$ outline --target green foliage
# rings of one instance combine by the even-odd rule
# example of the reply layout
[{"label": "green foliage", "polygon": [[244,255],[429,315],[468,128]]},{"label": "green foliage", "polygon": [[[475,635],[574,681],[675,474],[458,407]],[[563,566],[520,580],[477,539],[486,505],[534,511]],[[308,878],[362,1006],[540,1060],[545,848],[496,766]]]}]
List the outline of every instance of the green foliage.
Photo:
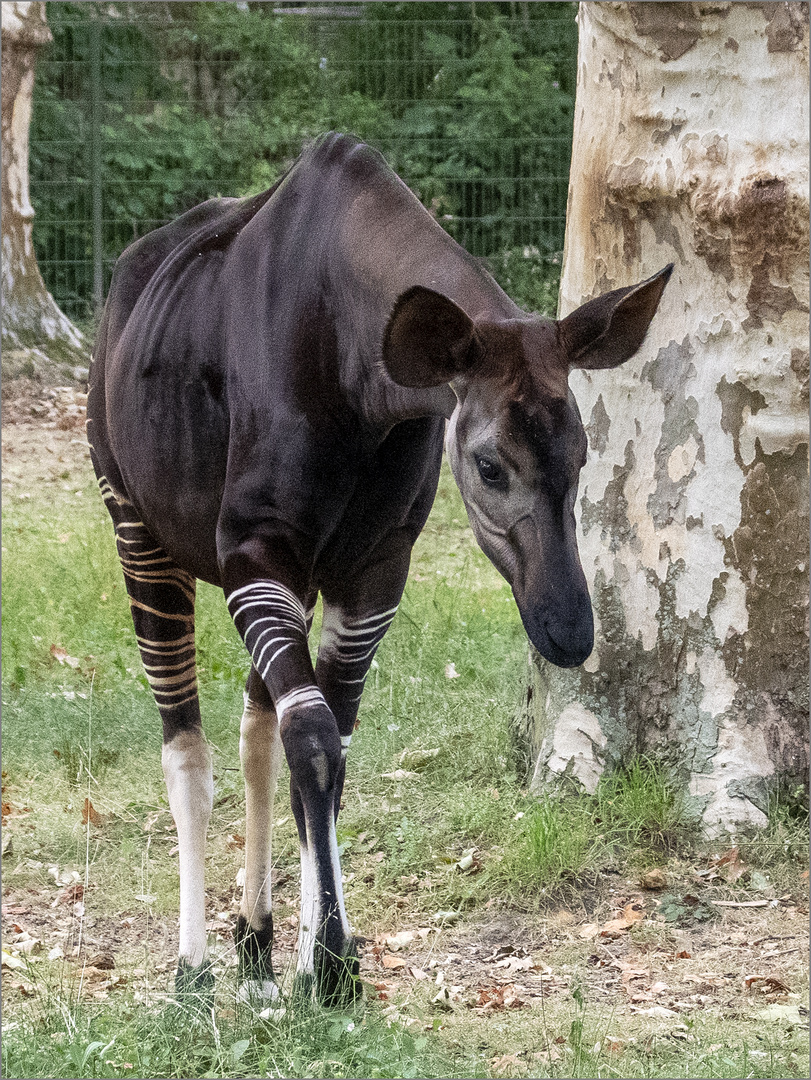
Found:
[{"label": "green foliage", "polygon": [[[265,189],[293,160],[306,139],[328,128],[351,131],[379,147],[456,238],[476,256],[493,258],[494,275],[512,285],[517,266],[501,267],[500,252],[530,250],[530,278],[556,282],[559,268],[549,259],[562,248],[571,131],[576,33],[572,4],[525,5],[522,19],[500,4],[362,3],[353,17],[278,14],[274,3],[48,3],[48,18],[55,40],[38,65],[31,133],[31,191],[36,210],[34,238],[45,279],[61,304],[75,317],[87,316],[92,287],[94,151],[98,156],[105,284],[117,256],[130,241],[212,195],[244,195]],[[551,293],[523,274],[516,298],[535,310],[548,309]]]},{"label": "green foliage", "polygon": [[527,892],[550,889],[575,882],[593,862],[597,848],[592,820],[587,808],[573,800],[549,799],[532,804],[523,815],[508,842],[504,863],[499,872]]},{"label": "green foliage", "polygon": [[695,835],[696,823],[690,815],[682,790],[657,761],[640,755],[629,766],[601,779],[595,794],[595,818],[600,827],[625,845],[645,849],[652,853],[675,850]]},{"label": "green foliage", "polygon": [[410,1029],[394,1020],[385,1018],[372,1006],[359,1006],[348,1015],[298,1007],[278,1019],[264,1021],[253,1016],[250,1009],[230,1010],[230,1018],[218,1017],[216,1025],[204,1017],[194,1022],[173,1004],[160,1009],[155,1002],[138,1003],[129,995],[98,1008],[63,999],[57,988],[37,987],[43,1003],[39,1020],[17,1024],[3,1038],[3,1075],[7,1077],[157,1077],[355,1077],[384,1078],[393,1077],[483,1076],[482,1066],[471,1052],[462,1050],[451,1055],[432,1031]]}]

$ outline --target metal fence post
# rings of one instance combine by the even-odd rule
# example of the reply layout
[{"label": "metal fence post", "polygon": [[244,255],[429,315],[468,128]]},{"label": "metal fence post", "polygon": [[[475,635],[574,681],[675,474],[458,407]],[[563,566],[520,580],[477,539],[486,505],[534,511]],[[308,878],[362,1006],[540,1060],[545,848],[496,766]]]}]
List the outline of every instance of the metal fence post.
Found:
[{"label": "metal fence post", "polygon": [[93,304],[96,317],[100,315],[104,300],[103,243],[102,227],[103,213],[101,131],[102,90],[101,69],[101,27],[99,22],[93,22],[91,29],[91,130],[90,134],[91,152],[92,230],[93,286]]}]

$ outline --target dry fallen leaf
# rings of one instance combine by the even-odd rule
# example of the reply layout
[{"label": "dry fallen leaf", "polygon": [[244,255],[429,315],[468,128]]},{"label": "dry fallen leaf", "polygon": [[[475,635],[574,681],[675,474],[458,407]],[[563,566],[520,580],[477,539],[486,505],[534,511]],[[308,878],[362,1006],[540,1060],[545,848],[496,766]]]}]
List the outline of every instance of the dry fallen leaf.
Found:
[{"label": "dry fallen leaf", "polygon": [[497,1075],[506,1076],[512,1076],[515,1071],[524,1072],[524,1067],[518,1056],[514,1054],[506,1054],[491,1060],[490,1064],[493,1070]]},{"label": "dry fallen leaf", "polygon": [[392,970],[396,970],[407,967],[407,963],[405,960],[390,953],[384,953],[381,958],[382,967]]},{"label": "dry fallen leaf", "polygon": [[62,665],[66,664],[74,669],[80,667],[80,659],[70,656],[64,648],[53,643],[50,647],[50,654]]},{"label": "dry fallen leaf", "polygon": [[56,897],[52,902],[50,906],[54,908],[60,905],[72,903],[77,904],[82,900],[84,893],[84,884],[80,881],[71,883],[59,891]]},{"label": "dry fallen leaf", "polygon": [[780,978],[776,976],[766,975],[755,975],[746,977],[744,981],[747,990],[751,989],[755,983],[762,984],[755,988],[766,993],[786,993],[790,991],[790,987]]},{"label": "dry fallen leaf", "polygon": [[722,875],[728,882],[733,883],[739,879],[748,869],[740,860],[739,855],[739,848],[734,846],[719,856],[715,857],[712,861],[711,865],[719,867]]},{"label": "dry fallen leaf", "polygon": [[25,963],[5,950],[2,950],[2,966],[10,970],[19,970],[25,968]]},{"label": "dry fallen leaf", "polygon": [[393,935],[384,937],[383,941],[386,947],[392,952],[397,952],[406,945],[415,940],[418,936],[416,931],[405,930]]},{"label": "dry fallen leaf", "polygon": [[600,936],[605,937],[616,936],[644,919],[643,905],[639,902],[629,902],[618,916],[604,924],[600,929]]},{"label": "dry fallen leaf", "polygon": [[104,823],[105,817],[96,810],[89,798],[85,798],[82,813],[82,824],[90,824],[99,827]]}]

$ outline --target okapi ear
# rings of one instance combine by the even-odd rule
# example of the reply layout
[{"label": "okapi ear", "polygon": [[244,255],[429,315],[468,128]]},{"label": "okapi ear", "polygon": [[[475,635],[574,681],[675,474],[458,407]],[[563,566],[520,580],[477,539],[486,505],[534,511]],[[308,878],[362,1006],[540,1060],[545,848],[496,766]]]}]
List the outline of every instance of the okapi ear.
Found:
[{"label": "okapi ear", "polygon": [[570,367],[592,370],[614,368],[629,359],[641,346],[674,266],[672,262],[656,274],[636,285],[611,291],[584,304],[558,323],[558,332]]},{"label": "okapi ear", "polygon": [[468,371],[476,361],[479,352],[473,322],[463,310],[446,296],[421,286],[414,286],[402,294],[396,302],[384,333],[382,353],[382,362],[387,373],[394,382],[404,387],[421,388],[439,386]]}]

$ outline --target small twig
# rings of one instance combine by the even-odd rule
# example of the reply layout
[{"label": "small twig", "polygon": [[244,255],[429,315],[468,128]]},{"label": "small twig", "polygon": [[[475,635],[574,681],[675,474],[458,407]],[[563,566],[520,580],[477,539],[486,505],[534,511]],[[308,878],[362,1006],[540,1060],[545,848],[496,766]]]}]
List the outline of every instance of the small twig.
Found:
[{"label": "small twig", "polygon": [[750,908],[767,906],[772,902],[766,898],[761,900],[743,901],[715,900],[710,900],[711,903],[717,906],[740,908]]}]

